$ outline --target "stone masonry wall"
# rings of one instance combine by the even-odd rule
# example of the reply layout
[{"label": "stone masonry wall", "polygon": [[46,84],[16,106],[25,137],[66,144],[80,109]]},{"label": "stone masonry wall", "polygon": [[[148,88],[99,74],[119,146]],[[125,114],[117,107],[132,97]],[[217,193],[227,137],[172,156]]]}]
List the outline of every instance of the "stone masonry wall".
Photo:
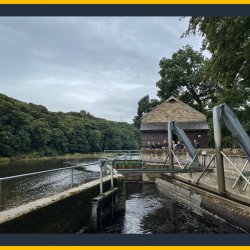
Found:
[{"label": "stone masonry wall", "polygon": [[173,120],[178,121],[176,122],[193,121],[206,121],[206,116],[188,106],[183,103],[179,102],[165,102],[155,109],[141,120],[142,123],[147,122],[169,122]]}]

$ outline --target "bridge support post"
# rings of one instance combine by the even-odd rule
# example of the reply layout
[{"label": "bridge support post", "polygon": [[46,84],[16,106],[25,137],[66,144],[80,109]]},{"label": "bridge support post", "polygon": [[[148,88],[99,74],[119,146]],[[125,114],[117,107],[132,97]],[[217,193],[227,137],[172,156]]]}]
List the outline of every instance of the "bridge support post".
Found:
[{"label": "bridge support post", "polygon": [[[172,125],[170,121],[168,124],[168,136],[169,152],[169,163],[170,169],[174,169],[173,162],[173,156],[172,152],[173,148],[172,139]],[[175,175],[172,173],[169,175],[173,177]]]},{"label": "bridge support post", "polygon": [[100,194],[104,193],[103,192],[103,167],[105,163],[102,161],[101,160],[100,167]]},{"label": "bridge support post", "polygon": [[110,164],[111,178],[111,188],[112,190],[114,186],[113,183],[113,163],[115,162],[111,161],[110,160]]},{"label": "bridge support post", "polygon": [[117,214],[118,210],[118,193],[117,191],[114,195],[115,199],[114,200],[115,207],[114,205],[115,208],[115,211]]},{"label": "bridge support post", "polygon": [[143,153],[141,157],[142,168],[142,170],[144,166],[143,163]]},{"label": "bridge support post", "polygon": [[72,167],[71,172],[71,188],[73,188],[73,171],[74,169]]},{"label": "bridge support post", "polygon": [[107,174],[107,168],[106,163],[105,161],[103,168],[103,172],[104,178]]},{"label": "bridge support post", "polygon": [[219,105],[218,107],[213,108],[213,118],[214,134],[215,144],[216,156],[217,174],[218,188],[218,192],[222,194],[226,194],[225,183],[224,168],[223,157],[221,153],[222,149],[221,127],[220,120],[222,111]]},{"label": "bridge support post", "polygon": [[97,230],[97,220],[98,218],[97,214],[98,210],[98,202],[92,202],[92,214],[91,212],[92,218],[92,230],[95,231]]}]

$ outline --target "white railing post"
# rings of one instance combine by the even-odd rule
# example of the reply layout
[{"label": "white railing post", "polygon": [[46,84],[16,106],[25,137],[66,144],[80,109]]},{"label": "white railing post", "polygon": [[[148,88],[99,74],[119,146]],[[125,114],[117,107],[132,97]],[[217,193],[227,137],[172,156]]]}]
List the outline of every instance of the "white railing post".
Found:
[{"label": "white railing post", "polygon": [[111,175],[111,188],[112,190],[114,186],[113,183],[113,161],[110,161],[110,165]]},{"label": "white railing post", "polygon": [[73,169],[75,168],[72,168],[71,171],[71,189],[73,186]]}]

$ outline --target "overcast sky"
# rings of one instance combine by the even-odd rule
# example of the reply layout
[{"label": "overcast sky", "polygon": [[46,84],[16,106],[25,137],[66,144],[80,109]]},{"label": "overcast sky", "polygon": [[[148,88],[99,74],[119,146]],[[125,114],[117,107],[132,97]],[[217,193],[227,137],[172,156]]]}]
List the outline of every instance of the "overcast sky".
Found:
[{"label": "overcast sky", "polygon": [[[179,38],[187,28],[189,17],[180,21],[178,17],[0,17],[0,93],[4,94],[24,102],[44,105],[51,111],[61,111],[65,112],[85,110],[97,117],[120,122],[122,115],[124,121],[131,123],[137,112],[138,101],[148,93],[151,99],[156,97],[157,88],[155,84],[160,78],[159,73],[159,62],[163,57],[170,58],[173,53],[187,44],[192,45],[194,49],[200,50],[202,38],[198,36],[183,39]],[[204,55],[209,56],[205,51]]]}]

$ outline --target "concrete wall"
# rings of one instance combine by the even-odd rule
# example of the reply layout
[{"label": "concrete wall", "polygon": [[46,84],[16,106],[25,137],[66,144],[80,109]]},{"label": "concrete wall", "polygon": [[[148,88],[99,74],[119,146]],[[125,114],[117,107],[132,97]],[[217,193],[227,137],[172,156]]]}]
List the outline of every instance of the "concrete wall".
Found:
[{"label": "concrete wall", "polygon": [[[223,151],[236,167],[240,170],[241,170],[245,163],[247,159],[242,150],[240,149],[223,149]],[[142,149],[143,157],[143,158],[146,162],[147,159],[166,160],[168,153],[168,149]],[[208,153],[205,157],[205,162],[207,165],[215,153],[215,149],[197,149],[196,152],[198,155],[198,159],[202,164],[203,160],[202,151],[206,151]],[[235,177],[236,178],[238,174],[238,173],[232,165],[225,159],[224,160],[224,166],[225,172],[227,176]],[[175,149],[173,150],[179,161],[187,161],[189,157],[189,152],[185,149],[177,150],[179,149]],[[244,171],[245,172],[250,171],[250,164],[248,164]],[[210,166],[215,166],[216,168],[216,162],[214,159]],[[174,161],[176,161],[175,157],[174,156]]]},{"label": "concrete wall", "polygon": [[[232,165],[224,158],[224,164],[225,180],[226,188],[229,197],[245,202],[250,202],[250,189],[249,185],[243,193],[242,189],[246,182],[244,180],[240,181],[239,186],[235,189],[231,189],[238,175],[238,173]],[[198,186],[218,193],[217,173],[216,163],[215,159],[211,164],[214,168],[214,173],[205,173],[199,182]],[[244,153],[240,150],[223,149],[225,153],[232,162],[240,171],[244,165],[247,159],[243,154]],[[142,149],[144,162],[148,159],[165,160],[168,154],[168,150],[156,149],[144,149],[143,151]],[[197,181],[201,174],[202,173],[192,173],[190,174],[175,174],[175,178],[185,181],[195,185],[196,181]],[[196,151],[201,164],[203,160],[203,156],[201,155],[201,151],[207,151],[208,155],[207,155],[205,160],[206,164],[208,164],[216,150],[212,149],[200,149]],[[185,161],[190,157],[188,151],[183,149],[184,150],[174,150],[174,152],[180,162]],[[244,172],[250,171],[250,164],[248,164]],[[176,169],[180,168],[176,161],[175,167]],[[160,166],[158,167],[162,167],[162,164],[156,163]],[[145,167],[149,168],[152,166],[148,165]],[[176,160],[174,156],[174,162]]]},{"label": "concrete wall", "polygon": [[[161,178],[161,173],[143,173],[143,182],[146,183],[154,183],[157,178]],[[162,169],[162,165],[158,165],[150,163],[146,165],[143,167],[146,169]]]},{"label": "concrete wall", "polygon": [[[93,181],[76,187],[42,199],[37,200],[15,208],[6,211],[0,212],[0,233],[74,233],[83,228],[88,228],[90,222],[92,203],[92,199],[100,194],[100,183],[98,179]],[[119,194],[118,209],[121,213],[125,211],[125,199],[126,201],[125,182],[124,176],[120,175],[114,175],[114,186],[119,188]],[[108,176],[103,178],[103,192],[107,191],[111,188],[110,176]]]},{"label": "concrete wall", "polygon": [[143,174],[139,173],[123,173],[124,177],[125,177],[125,181],[128,182],[139,182],[143,181]]},{"label": "concrete wall", "polygon": [[249,206],[246,206],[229,200],[211,193],[196,188],[178,181],[174,181],[171,183],[168,181],[161,179],[156,179],[156,184],[163,187],[171,190],[175,194],[185,199],[189,202],[194,206],[199,208],[204,209],[209,212],[244,230],[248,232],[250,231],[250,210]]}]

